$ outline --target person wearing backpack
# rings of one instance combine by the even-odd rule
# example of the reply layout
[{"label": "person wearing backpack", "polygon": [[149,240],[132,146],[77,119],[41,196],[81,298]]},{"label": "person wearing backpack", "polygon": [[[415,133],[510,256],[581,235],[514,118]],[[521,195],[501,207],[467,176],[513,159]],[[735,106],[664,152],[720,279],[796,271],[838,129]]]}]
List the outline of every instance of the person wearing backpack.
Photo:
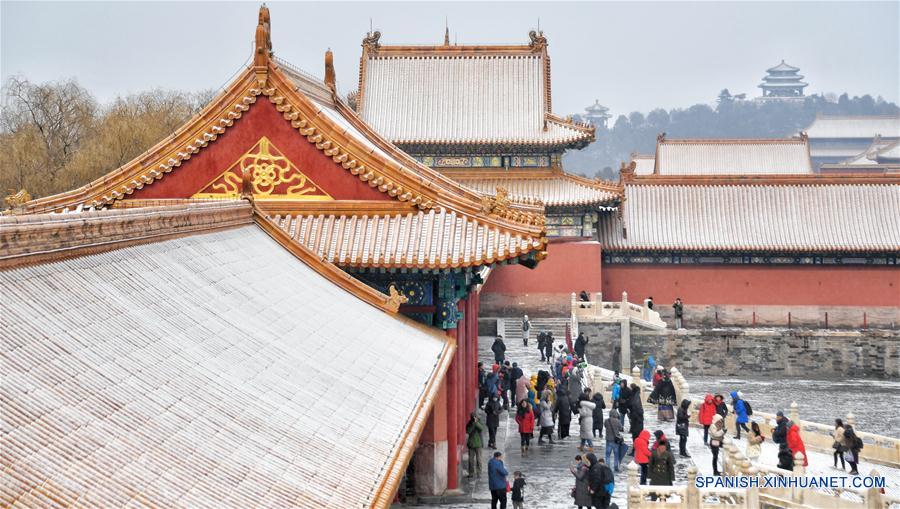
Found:
[{"label": "person wearing backpack", "polygon": [[742,397],[742,393],[733,390],[731,393],[733,400],[732,406],[735,413],[735,419],[736,433],[735,438],[739,440],[741,437],[741,432],[742,428],[746,433],[750,431],[747,425],[749,419],[745,402]]},{"label": "person wearing backpack", "polygon": [[522,323],[522,331],[523,343],[527,348],[530,335],[531,323],[529,319],[528,315],[524,315]]},{"label": "person wearing backpack", "polygon": [[608,509],[611,498],[611,490],[609,485],[614,483],[614,476],[610,468],[606,465],[602,459],[598,459],[592,452],[586,455],[590,465],[589,474],[589,486],[593,507],[603,509]]},{"label": "person wearing backpack", "polygon": [[847,449],[844,453],[845,458],[851,467],[850,475],[859,475],[858,469],[859,457],[859,453],[863,447],[863,442],[855,433],[853,427],[848,424],[845,427],[844,435],[847,445]]}]

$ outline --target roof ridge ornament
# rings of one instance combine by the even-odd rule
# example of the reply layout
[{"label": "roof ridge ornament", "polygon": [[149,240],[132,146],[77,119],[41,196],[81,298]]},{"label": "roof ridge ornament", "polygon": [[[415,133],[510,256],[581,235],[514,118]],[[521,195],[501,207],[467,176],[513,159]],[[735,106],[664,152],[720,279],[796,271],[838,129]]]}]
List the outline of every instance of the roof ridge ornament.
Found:
[{"label": "roof ridge ornament", "polygon": [[336,75],[333,60],[333,53],[329,47],[325,53],[325,68],[324,83],[331,91],[334,97],[336,94]]},{"label": "roof ridge ornament", "polygon": [[268,65],[271,57],[274,55],[271,42],[271,26],[269,9],[264,2],[259,9],[258,23],[255,34],[254,67],[260,87],[265,87],[267,80]]},{"label": "roof ridge ornament", "polygon": [[377,30],[367,32],[367,33],[363,40],[362,44],[365,49],[373,51],[378,50],[381,46],[379,41],[381,36],[381,32]]},{"label": "roof ridge ornament", "polygon": [[531,30],[529,33],[530,40],[529,47],[535,52],[541,51],[545,49],[548,44],[547,39],[544,35],[542,31],[538,30]]}]

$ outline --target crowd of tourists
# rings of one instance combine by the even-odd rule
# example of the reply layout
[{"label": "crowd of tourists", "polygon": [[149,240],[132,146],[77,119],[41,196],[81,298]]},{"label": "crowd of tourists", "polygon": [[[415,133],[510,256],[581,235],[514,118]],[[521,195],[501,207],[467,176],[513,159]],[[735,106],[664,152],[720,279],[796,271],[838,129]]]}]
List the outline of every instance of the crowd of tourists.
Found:
[{"label": "crowd of tourists", "polygon": [[[669,372],[656,364],[652,356],[644,357],[642,377],[652,384],[652,390],[645,400],[638,379],[630,383],[616,372],[609,387],[611,407],[604,420],[607,403],[601,391],[593,392],[585,376],[588,370],[584,352],[590,340],[582,333],[572,345],[554,344],[551,332],[538,332],[537,348],[546,368],[527,374],[518,363],[507,360],[505,340],[499,335],[490,347],[495,359],[489,368],[479,361],[479,405],[485,413],[485,424],[480,421],[477,413],[472,414],[467,426],[469,455],[468,476],[481,475],[482,432],[488,430],[487,448],[495,451],[487,464],[493,509],[506,507],[508,494],[515,507],[522,507],[526,483],[524,474],[517,470],[510,479],[501,452],[497,450],[497,432],[504,412],[514,415],[522,457],[528,457],[533,446],[568,440],[573,418],[578,420],[578,452],[569,468],[575,483],[571,491],[575,507],[609,508],[615,487],[614,472],[619,472],[627,456],[631,456],[640,469],[640,484],[667,486],[674,484],[676,463],[674,442],[662,430],[650,431],[644,427],[644,401],[657,406],[657,420],[661,423],[674,421],[678,456],[690,459],[687,447],[692,409],[690,399],[677,402],[675,388]],[[746,437],[746,455],[753,461],[758,460],[765,440],[759,424],[751,419],[753,410],[740,391],[732,391],[730,408],[722,394],[707,394],[697,410],[697,421],[703,429],[703,442],[711,450],[713,475],[720,476],[719,455],[726,433],[726,416],[734,412],[734,438]],[[803,453],[804,466],[809,465],[799,426],[778,411],[770,440],[779,445],[778,468],[793,471],[796,452]],[[851,474],[857,475],[857,465],[862,442],[850,426],[836,420],[834,435],[834,465],[850,463]],[[531,323],[526,315],[522,322],[523,343],[526,347],[530,338]],[[594,453],[595,440],[604,440],[604,454]]]}]

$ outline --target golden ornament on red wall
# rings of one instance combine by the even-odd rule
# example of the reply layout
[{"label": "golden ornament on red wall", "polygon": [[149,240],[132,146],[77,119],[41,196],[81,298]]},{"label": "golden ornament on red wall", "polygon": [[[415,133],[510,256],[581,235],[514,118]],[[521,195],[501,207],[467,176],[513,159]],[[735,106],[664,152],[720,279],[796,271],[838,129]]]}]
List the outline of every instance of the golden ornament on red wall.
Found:
[{"label": "golden ornament on red wall", "polygon": [[252,179],[252,192],[254,199],[267,200],[312,200],[316,201],[333,200],[330,196],[297,168],[265,135],[246,153],[193,197],[198,198],[237,198],[241,197],[242,175],[246,172]]}]

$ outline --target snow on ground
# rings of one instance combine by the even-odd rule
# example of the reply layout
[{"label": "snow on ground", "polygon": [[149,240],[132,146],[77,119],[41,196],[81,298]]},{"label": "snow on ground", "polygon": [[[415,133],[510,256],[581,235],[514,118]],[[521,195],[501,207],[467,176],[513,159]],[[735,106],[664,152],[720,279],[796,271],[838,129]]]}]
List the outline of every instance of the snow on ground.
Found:
[{"label": "snow on ground", "polygon": [[[509,471],[520,470],[526,476],[525,507],[547,509],[575,507],[570,493],[575,481],[568,467],[573,464],[579,443],[577,418],[572,420],[570,438],[553,444],[537,445],[535,437],[528,457],[522,457],[519,447],[519,439],[514,414],[510,411],[501,421],[497,439],[499,450],[504,453],[504,461]],[[711,452],[703,443],[703,429],[691,427],[688,448],[692,458],[683,458],[676,454],[676,486],[687,482],[687,470],[692,464],[697,466],[699,475],[712,475]],[[421,505],[417,507],[438,507],[452,509],[489,508],[490,498],[485,464],[483,475],[474,479],[462,479],[460,484],[467,494],[464,502],[434,506]],[[526,348],[519,337],[506,340],[508,360],[518,363],[527,376],[546,368],[536,348],[535,333]],[[660,428],[670,439],[677,453],[677,438],[674,431],[674,421],[663,423],[658,422],[656,407],[645,403],[645,428],[652,432]],[[887,478],[887,494],[894,496],[900,495],[900,473],[895,469],[861,462],[859,472],[866,475],[874,468]],[[810,451],[810,464],[807,475],[846,475],[832,468],[832,455]],[[627,476],[625,466],[633,459],[626,455],[620,472],[615,474],[616,482],[613,500],[621,509],[627,507],[626,492]],[[773,466],[777,465],[777,446],[768,439],[763,445],[760,462]],[[493,337],[481,337],[479,341],[479,358],[489,367],[493,362],[493,355],[490,349]],[[761,389],[742,389],[746,394],[748,390],[754,394],[753,407],[762,411],[775,406],[756,402],[765,400]],[[594,454],[604,458],[605,439],[595,440]],[[845,404],[833,398],[836,408],[856,408],[852,401]],[[485,463],[494,451],[486,448],[482,453]],[[687,380],[695,394],[695,382],[688,375]],[[745,446],[743,439],[735,442],[742,452]],[[630,438],[628,422],[626,418],[626,437]]]}]

